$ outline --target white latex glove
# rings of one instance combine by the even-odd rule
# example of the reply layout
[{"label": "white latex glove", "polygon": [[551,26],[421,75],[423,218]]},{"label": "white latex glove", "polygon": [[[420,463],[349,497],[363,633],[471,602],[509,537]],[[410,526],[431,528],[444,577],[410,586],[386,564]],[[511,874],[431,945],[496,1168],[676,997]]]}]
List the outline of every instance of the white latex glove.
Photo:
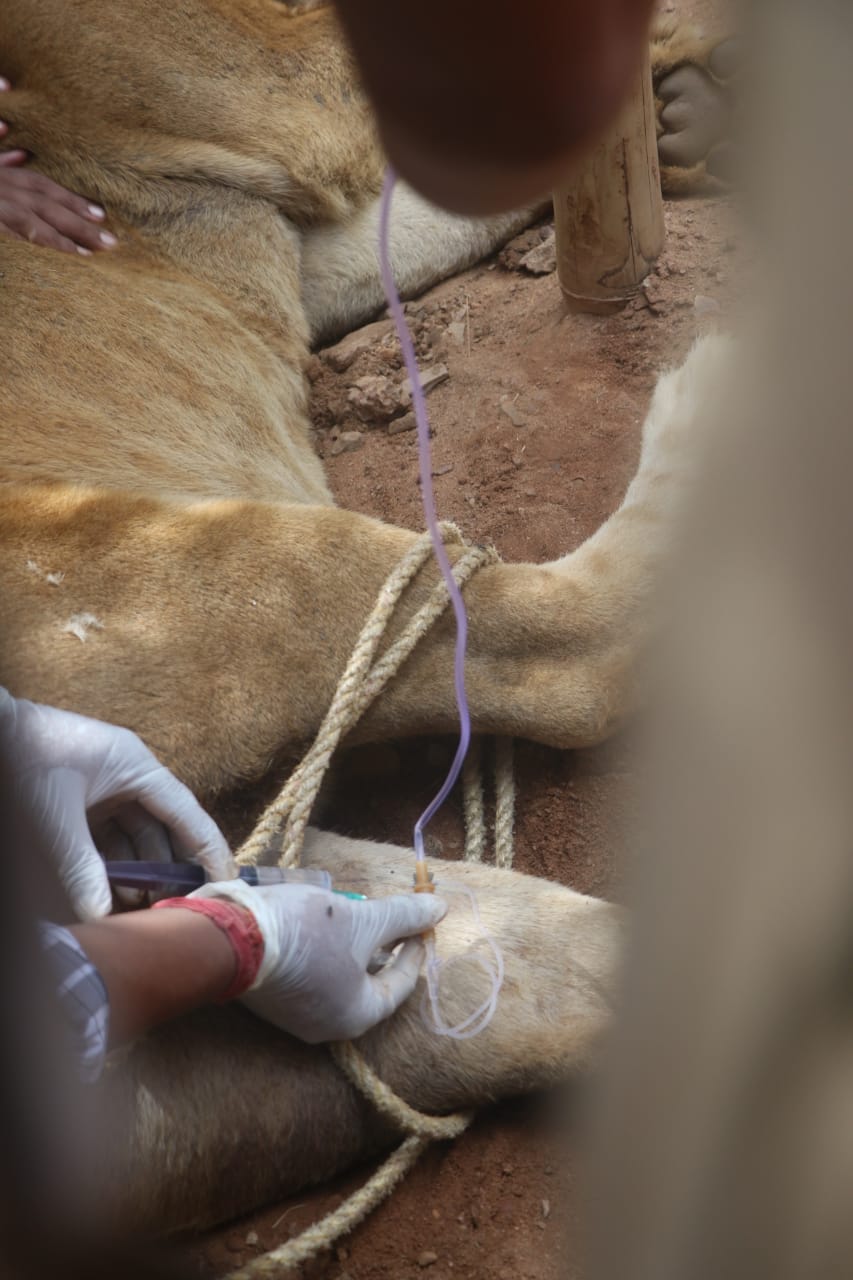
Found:
[{"label": "white latex glove", "polygon": [[111,912],[112,897],[100,849],[115,856],[162,861],[177,859],[198,861],[218,881],[237,873],[224,837],[190,792],[157,760],[134,732],[66,711],[16,699],[0,688],[0,744],[25,820],[22,824],[53,863],[78,918],[88,920]]},{"label": "white latex glove", "polygon": [[[241,1000],[255,1014],[308,1043],[354,1039],[393,1013],[414,990],[425,951],[419,935],[435,926],[447,912],[446,903],[432,895],[415,893],[359,902],[314,886],[286,884],[255,888],[237,880],[197,889],[190,897],[220,897],[240,904],[253,914],[264,939],[264,957],[255,982]],[[397,955],[375,975],[368,974],[368,964],[378,948],[389,948],[407,938]]]}]

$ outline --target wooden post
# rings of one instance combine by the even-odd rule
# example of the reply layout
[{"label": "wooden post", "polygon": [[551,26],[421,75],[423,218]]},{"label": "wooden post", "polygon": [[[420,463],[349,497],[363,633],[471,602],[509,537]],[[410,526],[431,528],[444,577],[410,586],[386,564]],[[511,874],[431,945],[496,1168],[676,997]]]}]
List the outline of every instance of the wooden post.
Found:
[{"label": "wooden post", "polygon": [[639,292],[639,287],[664,245],[664,224],[657,149],[655,113],[650,64],[647,58],[622,112],[605,137],[590,152],[570,181],[554,193],[558,275],[565,296],[572,310],[605,313],[618,310]]}]

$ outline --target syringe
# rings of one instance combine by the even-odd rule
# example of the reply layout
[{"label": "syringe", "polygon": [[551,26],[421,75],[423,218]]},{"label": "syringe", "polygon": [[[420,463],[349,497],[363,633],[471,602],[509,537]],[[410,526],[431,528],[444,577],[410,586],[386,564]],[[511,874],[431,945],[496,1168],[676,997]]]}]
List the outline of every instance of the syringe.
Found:
[{"label": "syringe", "polygon": [[[109,861],[105,863],[108,878],[114,886],[150,890],[171,889],[188,893],[210,881],[210,877],[202,866],[191,862],[130,861]],[[239,867],[239,878],[251,886],[260,886],[289,883],[313,885],[355,899],[363,899],[365,895],[333,889],[331,874],[325,870],[305,868],[282,869],[274,866],[250,865]]]}]

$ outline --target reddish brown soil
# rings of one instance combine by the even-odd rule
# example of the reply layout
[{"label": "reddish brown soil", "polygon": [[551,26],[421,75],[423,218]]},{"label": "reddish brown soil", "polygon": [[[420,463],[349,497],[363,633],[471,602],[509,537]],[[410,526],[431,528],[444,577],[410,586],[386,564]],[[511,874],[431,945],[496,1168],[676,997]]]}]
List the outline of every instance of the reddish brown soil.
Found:
[{"label": "reddish brown soil", "polygon": [[[554,274],[536,278],[492,260],[434,289],[409,310],[423,364],[446,363],[451,376],[429,396],[436,492],[441,516],[457,521],[471,540],[494,542],[505,559],[546,560],[576,547],[617,505],[637,462],[642,421],[658,370],[678,362],[701,329],[724,320],[736,271],[731,210],[726,201],[673,203],[667,207],[667,247],[642,301],[611,318],[568,315]],[[399,1191],[335,1252],[304,1267],[304,1274],[338,1280],[453,1280],[549,1280],[578,1274],[570,1139],[554,1120],[554,1101],[533,1100],[496,1107],[453,1145],[432,1150]],[[619,891],[613,862],[630,775],[626,743],[569,756],[526,743],[518,749],[517,869],[560,880],[583,892],[608,896]],[[314,364],[314,416],[332,484],[340,504],[414,528],[422,527],[414,434],[367,428],[350,413],[346,394],[355,379],[371,372],[403,377],[390,345],[365,352],[344,374],[336,374],[319,358]],[[408,842],[412,821],[434,791],[449,756],[450,744],[414,742],[372,758],[344,760],[325,803],[324,825],[355,835]],[[201,1274],[217,1276],[285,1240],[328,1210],[366,1175],[363,1170],[333,1187],[300,1196],[212,1234],[193,1248]],[[459,808],[451,803],[432,829],[446,857],[461,851]],[[336,431],[364,430],[359,450],[330,456]],[[230,829],[244,829],[256,805],[242,804],[228,811]],[[465,324],[462,341],[447,331],[450,323]],[[524,425],[516,425],[501,405],[509,403]]]}]

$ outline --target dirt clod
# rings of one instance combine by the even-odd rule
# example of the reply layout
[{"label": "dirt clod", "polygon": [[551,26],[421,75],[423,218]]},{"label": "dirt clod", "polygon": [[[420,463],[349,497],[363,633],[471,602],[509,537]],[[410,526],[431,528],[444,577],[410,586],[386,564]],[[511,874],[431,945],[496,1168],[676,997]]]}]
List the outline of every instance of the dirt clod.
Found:
[{"label": "dirt clod", "polygon": [[420,1253],[417,1258],[417,1265],[421,1268],[426,1268],[431,1266],[438,1261],[438,1256],[435,1252],[427,1250]]},{"label": "dirt clod", "polygon": [[322,360],[338,373],[346,372],[359,356],[381,343],[392,331],[392,322],[388,320],[379,320],[347,335],[336,344],[320,353]]},{"label": "dirt clod", "polygon": [[360,377],[350,388],[348,398],[350,405],[358,417],[365,423],[378,423],[385,422],[403,412],[408,402],[409,397],[403,395],[400,385],[387,376],[379,374]]}]

